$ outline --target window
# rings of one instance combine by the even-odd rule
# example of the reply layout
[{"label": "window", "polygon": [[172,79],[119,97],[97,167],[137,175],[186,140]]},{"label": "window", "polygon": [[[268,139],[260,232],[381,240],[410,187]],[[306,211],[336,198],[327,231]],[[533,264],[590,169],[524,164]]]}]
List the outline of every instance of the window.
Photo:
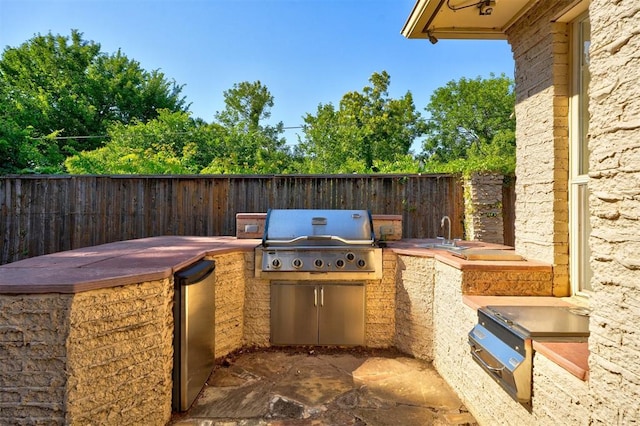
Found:
[{"label": "window", "polygon": [[569,226],[570,278],[573,294],[586,295],[592,290],[590,283],[591,279],[589,237],[591,231],[590,224],[588,179],[589,161],[588,135],[589,125],[589,104],[588,89],[590,80],[589,65],[590,25],[588,13],[584,13],[570,23],[571,35],[571,90],[569,126],[569,209],[570,221]]}]

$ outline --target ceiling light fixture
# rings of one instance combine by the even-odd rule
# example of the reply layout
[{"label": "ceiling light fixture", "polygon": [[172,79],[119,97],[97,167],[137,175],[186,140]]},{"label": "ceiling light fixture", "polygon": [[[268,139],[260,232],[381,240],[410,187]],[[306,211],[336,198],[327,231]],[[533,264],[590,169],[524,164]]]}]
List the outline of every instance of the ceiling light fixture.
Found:
[{"label": "ceiling light fixture", "polygon": [[448,8],[454,12],[460,10],[475,7],[477,7],[481,16],[487,16],[492,14],[494,7],[496,3],[496,0],[483,0],[477,1],[473,3],[464,5],[450,5],[451,0],[447,0],[446,4]]},{"label": "ceiling light fixture", "polygon": [[438,39],[429,31],[427,31],[428,40],[433,44],[436,44],[438,41]]},{"label": "ceiling light fixture", "polygon": [[479,9],[479,15],[482,16],[487,16],[491,15],[493,11],[493,7],[496,3],[495,0],[484,0],[477,5]]}]

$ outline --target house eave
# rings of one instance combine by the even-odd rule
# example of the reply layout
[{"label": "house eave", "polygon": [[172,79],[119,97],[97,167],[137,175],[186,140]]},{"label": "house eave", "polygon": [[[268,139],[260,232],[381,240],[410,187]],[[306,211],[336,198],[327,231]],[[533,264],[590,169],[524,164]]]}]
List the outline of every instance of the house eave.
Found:
[{"label": "house eave", "polygon": [[401,31],[402,36],[411,39],[429,39],[434,37],[438,39],[491,39],[502,40],[507,38],[506,34],[511,25],[540,0],[498,0],[492,6],[492,13],[488,15],[480,14],[479,0],[417,0]]}]

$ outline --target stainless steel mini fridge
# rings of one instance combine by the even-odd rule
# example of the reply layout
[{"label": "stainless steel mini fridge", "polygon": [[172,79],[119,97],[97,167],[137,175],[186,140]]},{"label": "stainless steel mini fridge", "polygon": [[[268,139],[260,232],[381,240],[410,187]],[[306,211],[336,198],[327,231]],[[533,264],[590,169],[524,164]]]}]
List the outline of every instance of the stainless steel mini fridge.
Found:
[{"label": "stainless steel mini fridge", "polygon": [[215,264],[213,260],[201,260],[176,273],[174,277],[175,290],[174,297],[174,355],[173,378],[173,411],[186,411],[191,405],[202,389],[214,366],[215,358],[214,346],[215,336],[214,328],[215,322],[214,274]]}]

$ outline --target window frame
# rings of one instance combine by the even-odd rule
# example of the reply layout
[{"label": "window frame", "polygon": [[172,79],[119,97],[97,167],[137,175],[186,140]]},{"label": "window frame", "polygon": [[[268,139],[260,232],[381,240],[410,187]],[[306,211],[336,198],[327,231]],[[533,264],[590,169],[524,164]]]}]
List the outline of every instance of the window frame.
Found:
[{"label": "window frame", "polygon": [[[590,45],[590,26],[588,10],[576,13],[575,8],[572,12],[572,19],[568,22],[570,38],[569,60],[570,82],[569,113],[569,177],[568,181],[569,199],[569,279],[573,295],[588,297],[592,294],[591,282],[592,272],[590,266],[589,236],[591,232],[589,206],[589,178],[588,174],[589,168],[588,133],[589,117],[588,104],[589,100],[588,87],[588,42]],[[589,30],[589,36],[585,37],[585,24]],[[587,81],[585,85],[585,71]]]}]

